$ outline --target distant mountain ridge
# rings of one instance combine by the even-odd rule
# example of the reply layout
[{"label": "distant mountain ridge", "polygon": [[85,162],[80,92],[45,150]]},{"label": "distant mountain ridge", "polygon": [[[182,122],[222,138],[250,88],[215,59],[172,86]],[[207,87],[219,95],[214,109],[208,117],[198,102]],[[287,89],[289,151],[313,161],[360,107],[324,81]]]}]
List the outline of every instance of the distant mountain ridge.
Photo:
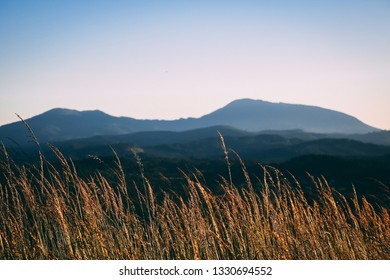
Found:
[{"label": "distant mountain ridge", "polygon": [[[144,157],[214,159],[225,156],[217,130],[223,135],[227,147],[234,150],[244,159],[257,159],[263,162],[280,162],[304,155],[323,155],[349,157],[374,157],[390,155],[390,141],[385,145],[381,145],[354,140],[352,135],[347,138],[340,138],[336,135],[317,134],[294,131],[286,131],[255,133],[242,131],[228,127],[217,126],[181,132],[163,131],[139,132],[124,135],[108,136],[97,136],[89,138],[71,140],[53,143],[65,156],[74,159],[84,159],[91,156],[104,157],[109,157],[113,155],[112,148],[120,157],[133,158],[133,150],[142,153]],[[48,147],[43,146],[44,154],[53,156]]]},{"label": "distant mountain ridge", "polygon": [[[128,117],[113,117],[99,110],[89,111],[80,111],[56,108],[26,120],[36,135],[39,141],[43,143],[61,141],[107,135],[121,135],[139,132],[164,131],[180,132],[215,126],[225,126],[248,132],[258,132],[266,130],[278,131],[289,130],[297,130],[313,133],[365,134],[381,131],[365,124],[356,118],[340,112],[313,106],[288,104],[284,103],[273,103],[260,100],[240,99],[232,102],[224,107],[199,118],[180,119],[171,121],[163,120],[141,120]],[[17,143],[24,146],[28,141],[28,133],[22,122],[18,122],[0,126],[0,141],[6,144]]]}]

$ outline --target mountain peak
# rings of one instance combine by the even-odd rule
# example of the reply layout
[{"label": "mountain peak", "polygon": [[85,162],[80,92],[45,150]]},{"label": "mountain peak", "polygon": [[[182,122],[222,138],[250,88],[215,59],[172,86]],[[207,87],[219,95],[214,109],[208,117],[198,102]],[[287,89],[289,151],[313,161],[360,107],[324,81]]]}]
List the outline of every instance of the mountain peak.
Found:
[{"label": "mountain peak", "polygon": [[76,115],[80,113],[80,111],[71,109],[63,108],[53,108],[41,114],[42,115]]},{"label": "mountain peak", "polygon": [[98,114],[102,114],[107,115],[106,113],[100,110],[89,110],[81,111],[73,109],[61,108],[57,107],[59,108],[54,108],[47,111],[42,114],[43,115],[54,115],[76,115],[88,113]]},{"label": "mountain peak", "polygon": [[227,104],[226,106],[246,105],[251,104],[269,103],[272,103],[270,102],[258,99],[244,98],[241,99],[237,99]]}]

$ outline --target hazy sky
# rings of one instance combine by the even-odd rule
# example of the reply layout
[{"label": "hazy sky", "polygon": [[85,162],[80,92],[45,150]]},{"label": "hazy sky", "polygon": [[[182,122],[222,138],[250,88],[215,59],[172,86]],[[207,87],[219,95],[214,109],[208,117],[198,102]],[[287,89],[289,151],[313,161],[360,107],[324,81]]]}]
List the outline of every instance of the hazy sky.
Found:
[{"label": "hazy sky", "polygon": [[15,113],[27,118],[55,107],[60,107],[80,110],[99,109],[111,115],[151,119],[174,119],[182,117],[198,117],[223,106],[234,99],[245,98],[263,99],[268,101],[314,105],[341,111],[355,116],[368,124],[384,129],[390,129],[390,0],[345,1],[319,0],[295,1],[291,0],[183,1],[108,1],[56,0],[39,1],[0,0],[0,125],[17,120]]}]

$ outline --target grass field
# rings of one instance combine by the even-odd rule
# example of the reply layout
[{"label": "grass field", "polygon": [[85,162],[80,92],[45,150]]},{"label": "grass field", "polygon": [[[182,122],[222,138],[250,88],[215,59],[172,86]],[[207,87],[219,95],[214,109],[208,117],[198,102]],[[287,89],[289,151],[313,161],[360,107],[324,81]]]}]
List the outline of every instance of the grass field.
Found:
[{"label": "grass field", "polygon": [[242,162],[242,171],[246,179],[245,187],[237,187],[233,184],[228,157],[226,157],[229,177],[220,179],[220,192],[216,194],[210,191],[202,181],[199,173],[183,174],[186,183],[182,187],[185,194],[180,196],[168,190],[156,196],[156,186],[152,186],[144,175],[141,160],[137,158],[143,183],[137,184],[125,175],[118,156],[109,179],[98,172],[86,179],[81,177],[71,161],[66,159],[57,148],[51,147],[61,165],[55,166],[41,155],[37,165],[24,165],[13,162],[4,146],[0,164],[0,259],[226,259],[390,259],[390,216],[387,208],[371,204],[364,198],[355,193],[351,200],[332,190],[325,178],[313,178],[314,195],[309,200],[292,175],[288,179],[276,169],[262,166],[264,172],[254,185]]}]

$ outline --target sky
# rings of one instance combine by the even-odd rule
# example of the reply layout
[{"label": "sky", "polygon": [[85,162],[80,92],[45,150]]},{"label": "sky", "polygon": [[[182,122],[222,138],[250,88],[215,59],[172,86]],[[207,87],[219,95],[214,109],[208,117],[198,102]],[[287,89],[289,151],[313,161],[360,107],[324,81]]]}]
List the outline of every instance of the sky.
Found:
[{"label": "sky", "polygon": [[36,0],[32,1],[0,0],[0,125],[17,121],[16,112],[26,119],[57,107],[81,110],[101,110],[113,116],[124,116],[145,119],[173,119],[202,116],[224,106],[235,99],[248,98],[287,103],[313,105],[340,111],[355,116],[367,124],[383,129],[390,129],[390,1],[386,0],[296,0],[183,1],[79,0]]}]

